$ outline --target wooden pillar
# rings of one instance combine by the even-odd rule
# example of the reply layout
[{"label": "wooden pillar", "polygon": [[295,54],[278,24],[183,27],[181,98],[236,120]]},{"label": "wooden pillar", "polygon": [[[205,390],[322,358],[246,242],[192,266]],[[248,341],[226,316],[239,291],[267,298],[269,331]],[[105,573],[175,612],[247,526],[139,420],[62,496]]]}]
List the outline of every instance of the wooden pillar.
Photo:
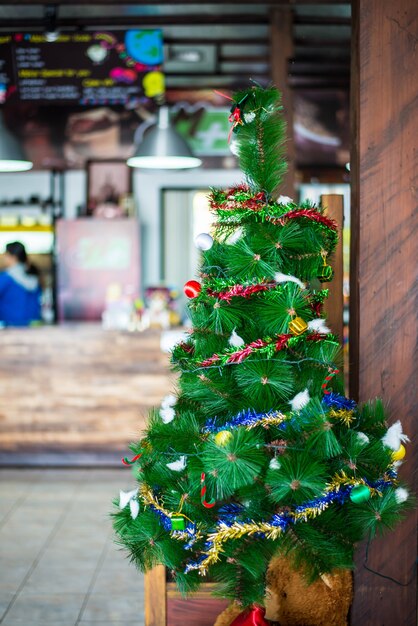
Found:
[{"label": "wooden pillar", "polygon": [[[321,195],[321,204],[325,209],[326,215],[337,222],[339,239],[331,264],[333,268],[334,274],[330,289],[329,297],[324,304],[324,309],[327,316],[328,323],[333,333],[337,334],[342,344],[343,341],[343,221],[344,217],[343,204],[343,196],[338,194]],[[328,284],[323,284],[324,289],[328,287]]]},{"label": "wooden pillar", "polygon": [[270,37],[271,75],[273,84],[281,91],[284,110],[284,116],[287,126],[287,135],[286,156],[288,163],[288,170],[280,190],[280,194],[287,195],[293,198],[295,193],[295,155],[293,121],[293,104],[292,91],[288,83],[288,62],[294,56],[293,39],[293,24],[292,9],[288,8],[275,8],[271,10],[270,19]]},{"label": "wooden pillar", "polygon": [[[414,166],[414,150],[418,133],[417,98],[418,12],[416,0],[353,0],[352,117],[353,152],[351,161],[352,183],[352,258],[350,353],[351,394],[362,401],[380,395],[388,405],[390,422],[401,419],[405,433],[412,439],[417,433],[416,301],[416,287],[417,195],[416,158]],[[351,616],[353,626],[411,626],[416,623],[416,582],[413,578],[417,551],[417,534],[416,513],[412,512],[396,530],[371,544],[368,565],[382,574],[393,577],[406,586],[401,586],[367,571],[363,566],[364,546],[359,549],[358,567],[355,577],[355,595]],[[401,467],[400,475],[413,486],[413,472],[418,450],[410,444],[407,448],[406,463]]]},{"label": "wooden pillar", "polygon": [[144,588],[145,612],[145,626],[166,626],[167,622],[167,612],[166,573],[164,565],[158,565],[145,574]]}]

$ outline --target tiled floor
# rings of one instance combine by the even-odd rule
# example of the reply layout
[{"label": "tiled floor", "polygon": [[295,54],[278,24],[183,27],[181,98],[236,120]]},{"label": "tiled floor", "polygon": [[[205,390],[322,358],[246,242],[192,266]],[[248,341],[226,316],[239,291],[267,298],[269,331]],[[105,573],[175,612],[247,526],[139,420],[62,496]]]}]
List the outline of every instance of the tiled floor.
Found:
[{"label": "tiled floor", "polygon": [[118,495],[120,489],[129,490],[135,486],[129,470],[50,470],[0,470],[0,624],[7,626],[39,626],[43,625],[70,626],[142,626],[144,610],[143,601],[143,576],[134,569],[114,544],[109,515],[112,499]]}]

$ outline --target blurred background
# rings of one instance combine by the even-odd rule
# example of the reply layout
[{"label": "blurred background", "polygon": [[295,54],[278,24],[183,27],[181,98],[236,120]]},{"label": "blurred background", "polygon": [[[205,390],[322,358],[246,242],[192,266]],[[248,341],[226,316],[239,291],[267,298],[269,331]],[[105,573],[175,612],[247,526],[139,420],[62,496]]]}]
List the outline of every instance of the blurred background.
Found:
[{"label": "blurred background", "polygon": [[[42,326],[30,331],[6,329],[2,335],[1,393],[9,399],[0,412],[1,463],[46,464],[115,463],[142,425],[147,409],[158,402],[169,386],[166,356],[159,350],[162,331],[168,346],[167,331],[187,322],[182,284],[195,276],[199,256],[193,238],[210,227],[207,193],[211,186],[228,187],[242,180],[228,142],[229,98],[233,90],[246,87],[251,79],[264,86],[273,81],[283,92],[288,128],[289,173],[282,192],[297,200],[319,201],[325,194],[341,195],[344,217],[344,299],[348,302],[348,249],[350,216],[349,155],[350,3],[277,3],[149,4],[102,2],[79,4],[24,1],[17,4],[0,3],[0,90],[3,142],[10,138],[19,143],[20,158],[32,164],[30,171],[0,173],[0,253],[10,241],[21,241],[42,275]],[[168,108],[169,126],[186,141],[189,149],[201,163],[200,168],[162,170],[128,166],[126,162],[153,129],[160,110]]]},{"label": "blurred background", "polygon": [[334,261],[336,274],[328,313],[347,350],[350,203],[349,104],[351,17],[350,2],[219,2],[197,3],[94,0],[87,3],[25,0],[17,3],[0,2],[0,269],[10,274],[11,255],[6,253],[7,244],[20,241],[37,272],[41,298],[40,314],[23,325],[5,316],[0,327],[0,461],[2,481],[0,485],[0,622],[4,624],[105,625],[138,624],[164,626],[152,620],[152,592],[160,603],[167,587],[167,625],[211,625],[226,603],[209,600],[207,592],[185,607],[165,576],[148,585],[148,602],[144,600],[143,578],[128,565],[113,543],[109,513],[120,489],[128,491],[135,485],[131,472],[120,463],[146,422],[147,411],[175,389],[175,381],[169,371],[168,349],[185,333],[188,323],[183,283],[195,277],[200,256],[194,242],[197,235],[209,231],[212,220],[207,195],[211,187],[227,188],[243,181],[228,141],[231,93],[254,82],[266,86],[272,82],[282,91],[288,130],[288,172],[281,193],[298,201],[322,202],[340,223],[342,240]]}]

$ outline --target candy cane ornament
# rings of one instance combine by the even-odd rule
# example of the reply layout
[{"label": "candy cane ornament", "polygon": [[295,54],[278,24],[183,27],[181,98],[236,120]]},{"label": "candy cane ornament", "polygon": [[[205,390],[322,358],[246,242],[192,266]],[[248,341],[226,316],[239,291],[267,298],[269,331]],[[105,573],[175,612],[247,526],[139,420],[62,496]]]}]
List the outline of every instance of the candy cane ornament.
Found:
[{"label": "candy cane ornament", "polygon": [[136,455],[130,460],[126,457],[122,458],[122,463],[126,466],[130,466],[134,464],[142,455],[142,453]]},{"label": "candy cane ornament", "polygon": [[327,386],[329,382],[335,375],[339,373],[339,370],[337,369],[332,369],[334,370],[329,370],[329,372],[328,376],[326,376],[325,380],[321,387],[322,387],[323,393],[327,395],[331,393],[331,391],[326,389]]},{"label": "candy cane ornament", "polygon": [[215,505],[215,500],[213,499],[208,502],[206,501],[205,497],[207,490],[207,488],[205,484],[205,473],[201,473],[201,501],[202,505],[206,508],[213,508]]}]

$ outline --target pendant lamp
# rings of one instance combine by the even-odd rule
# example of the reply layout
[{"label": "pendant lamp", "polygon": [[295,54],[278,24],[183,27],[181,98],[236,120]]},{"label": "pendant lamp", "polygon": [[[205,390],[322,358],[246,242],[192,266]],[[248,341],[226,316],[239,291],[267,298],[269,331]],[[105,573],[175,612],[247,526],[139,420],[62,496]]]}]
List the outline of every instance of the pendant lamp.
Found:
[{"label": "pendant lamp", "polygon": [[199,167],[201,164],[201,160],[195,157],[185,140],[170,126],[169,115],[169,110],[167,106],[161,106],[159,110],[157,124],[149,129],[141,142],[137,147],[134,155],[128,159],[127,164],[132,167],[151,169],[187,169]]},{"label": "pendant lamp", "polygon": [[26,158],[18,140],[7,128],[5,124],[2,112],[0,110],[0,172],[16,172],[29,170],[33,167],[33,163]]}]

